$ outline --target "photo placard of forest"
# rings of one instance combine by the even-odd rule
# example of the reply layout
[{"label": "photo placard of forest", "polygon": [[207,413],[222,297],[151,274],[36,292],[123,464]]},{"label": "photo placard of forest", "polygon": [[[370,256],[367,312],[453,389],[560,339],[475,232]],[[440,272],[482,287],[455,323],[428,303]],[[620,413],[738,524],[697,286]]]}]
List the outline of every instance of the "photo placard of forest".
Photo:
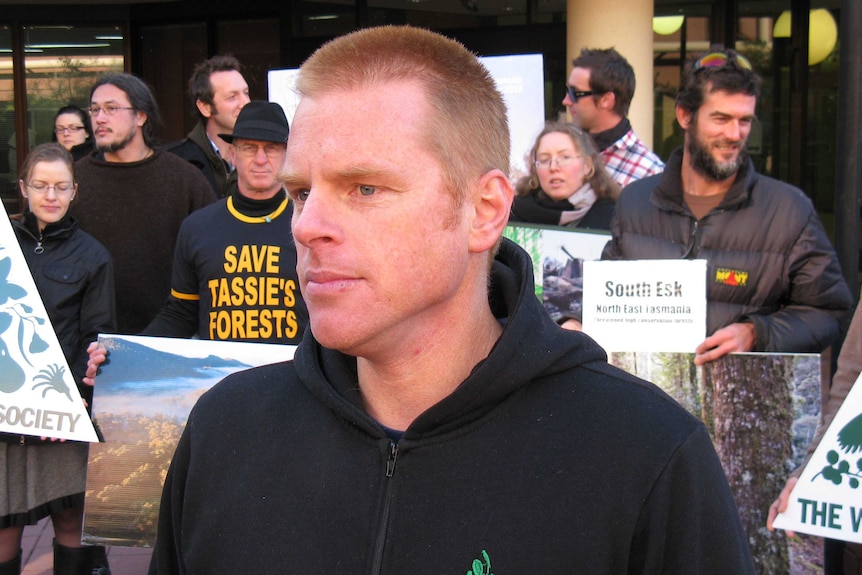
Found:
[{"label": "photo placard of forest", "polygon": [[108,361],[101,367],[94,390],[93,413],[106,442],[90,445],[83,541],[89,544],[124,546],[150,546],[154,543],[161,491],[170,463],[191,408],[203,393],[229,374],[256,366],[292,359],[296,347],[283,345],[128,336],[100,336],[99,341],[108,351]]},{"label": "photo placard of forest", "polygon": [[783,531],[768,532],[765,527],[768,508],[781,490],[788,475],[801,464],[814,436],[819,418],[822,395],[820,354],[785,354],[747,353],[731,354],[700,367],[693,365],[694,354],[677,353],[615,352],[608,355],[611,364],[654,383],[704,422],[712,438],[735,498],[759,573],[790,573],[794,575],[810,575],[823,572],[816,563],[823,562],[819,538],[801,536],[789,541]]}]

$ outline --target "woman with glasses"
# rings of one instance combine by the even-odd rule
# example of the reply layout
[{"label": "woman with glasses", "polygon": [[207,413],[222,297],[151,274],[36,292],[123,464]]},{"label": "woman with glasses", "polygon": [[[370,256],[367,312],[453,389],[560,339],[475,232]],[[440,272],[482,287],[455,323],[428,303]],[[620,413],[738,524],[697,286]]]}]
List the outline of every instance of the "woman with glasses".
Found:
[{"label": "woman with glasses", "polygon": [[[75,220],[69,214],[69,207],[77,192],[72,155],[60,145],[48,142],[33,149],[23,164],[19,186],[27,207],[22,215],[12,216],[12,225],[36,285],[82,397],[91,404],[92,388],[82,384],[87,358],[86,347],[101,332],[115,332],[114,287],[111,259],[106,249],[92,237],[79,229]],[[54,556],[54,574],[109,574],[104,547],[82,546],[81,539],[88,450],[88,443],[54,441],[31,436],[0,434],[0,482],[4,495],[0,500],[0,575],[18,574],[21,566],[20,545],[24,528],[50,515],[55,533]]]},{"label": "woman with glasses", "polygon": [[57,113],[54,120],[54,129],[52,141],[57,142],[72,154],[75,161],[88,154],[93,148],[92,130],[88,113],[73,105],[68,105],[61,108]]},{"label": "woman with glasses", "polygon": [[514,201],[509,221],[582,228],[609,230],[616,200],[621,190],[607,172],[601,159],[589,137],[573,125],[559,122],[548,122],[538,136],[530,154],[530,173],[516,184],[517,195]]}]

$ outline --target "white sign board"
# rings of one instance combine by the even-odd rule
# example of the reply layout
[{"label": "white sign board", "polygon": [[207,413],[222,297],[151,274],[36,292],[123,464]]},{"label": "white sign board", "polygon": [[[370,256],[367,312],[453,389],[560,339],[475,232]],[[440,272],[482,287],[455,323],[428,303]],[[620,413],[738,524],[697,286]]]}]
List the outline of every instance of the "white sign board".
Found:
[{"label": "white sign board", "polygon": [[593,338],[607,351],[692,353],[706,337],[706,260],[634,260],[630,261],[584,261],[583,331]]},{"label": "white sign board", "polygon": [[841,406],[801,475],[790,496],[787,510],[776,518],[773,525],[778,528],[840,540],[862,543],[862,385],[859,377]]},{"label": "white sign board", "polygon": [[4,208],[0,216],[0,279],[0,432],[94,442],[99,442],[96,434],[45,308]]},{"label": "white sign board", "polygon": [[[494,79],[503,97],[507,108],[511,145],[510,163],[512,175],[526,172],[525,155],[529,153],[536,136],[544,124],[544,94],[543,59],[541,54],[479,57]],[[298,69],[284,69],[268,71],[268,99],[281,105],[291,126],[299,99],[294,89]]]},{"label": "white sign board", "polygon": [[514,181],[522,174],[528,173],[527,158],[537,136],[545,123],[544,110],[544,93],[543,58],[541,54],[528,54],[479,58],[494,79],[502,95],[507,108],[511,147],[510,156],[510,175]]}]

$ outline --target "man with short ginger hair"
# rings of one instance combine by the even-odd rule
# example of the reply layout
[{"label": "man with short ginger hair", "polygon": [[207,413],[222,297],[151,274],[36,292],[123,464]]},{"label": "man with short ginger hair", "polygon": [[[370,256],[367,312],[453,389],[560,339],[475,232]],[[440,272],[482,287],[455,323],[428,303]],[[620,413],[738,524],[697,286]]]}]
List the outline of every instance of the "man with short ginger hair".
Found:
[{"label": "man with short ginger hair", "polygon": [[302,66],[297,84],[301,99],[293,121],[282,180],[295,203],[293,222],[300,286],[309,310],[310,326],[292,361],[243,372],[225,379],[201,398],[189,419],[165,483],[151,573],[357,573],[433,575],[444,573],[624,573],[751,574],[754,570],[728,487],[704,426],[654,386],[609,366],[603,351],[585,335],[558,329],[535,297],[530,257],[512,242],[501,239],[514,194],[507,178],[508,138],[502,97],[478,59],[461,45],[432,32],[408,27],[382,27],[361,30],[324,45]]}]

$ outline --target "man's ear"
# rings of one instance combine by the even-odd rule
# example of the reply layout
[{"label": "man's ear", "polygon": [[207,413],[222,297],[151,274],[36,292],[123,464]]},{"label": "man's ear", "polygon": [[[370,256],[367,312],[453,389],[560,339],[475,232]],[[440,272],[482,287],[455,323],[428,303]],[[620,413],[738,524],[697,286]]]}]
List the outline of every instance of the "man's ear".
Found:
[{"label": "man's ear", "polygon": [[616,98],[614,92],[606,92],[599,97],[598,106],[601,108],[609,111],[614,109],[616,102]]},{"label": "man's ear", "polygon": [[683,130],[687,131],[692,119],[693,113],[686,110],[677,105],[675,109],[676,118]]},{"label": "man's ear", "polygon": [[197,99],[195,104],[198,110],[202,116],[208,119],[213,115],[212,106],[206,103],[199,99]]},{"label": "man's ear", "polygon": [[471,252],[478,253],[490,251],[495,247],[508,221],[514,194],[513,189],[508,179],[500,170],[496,169],[489,172],[482,176],[468,201],[472,201],[472,217],[470,232],[469,248]]},{"label": "man's ear", "polygon": [[142,127],[147,123],[148,117],[146,113],[141,111],[136,111],[136,124],[138,127]]}]

